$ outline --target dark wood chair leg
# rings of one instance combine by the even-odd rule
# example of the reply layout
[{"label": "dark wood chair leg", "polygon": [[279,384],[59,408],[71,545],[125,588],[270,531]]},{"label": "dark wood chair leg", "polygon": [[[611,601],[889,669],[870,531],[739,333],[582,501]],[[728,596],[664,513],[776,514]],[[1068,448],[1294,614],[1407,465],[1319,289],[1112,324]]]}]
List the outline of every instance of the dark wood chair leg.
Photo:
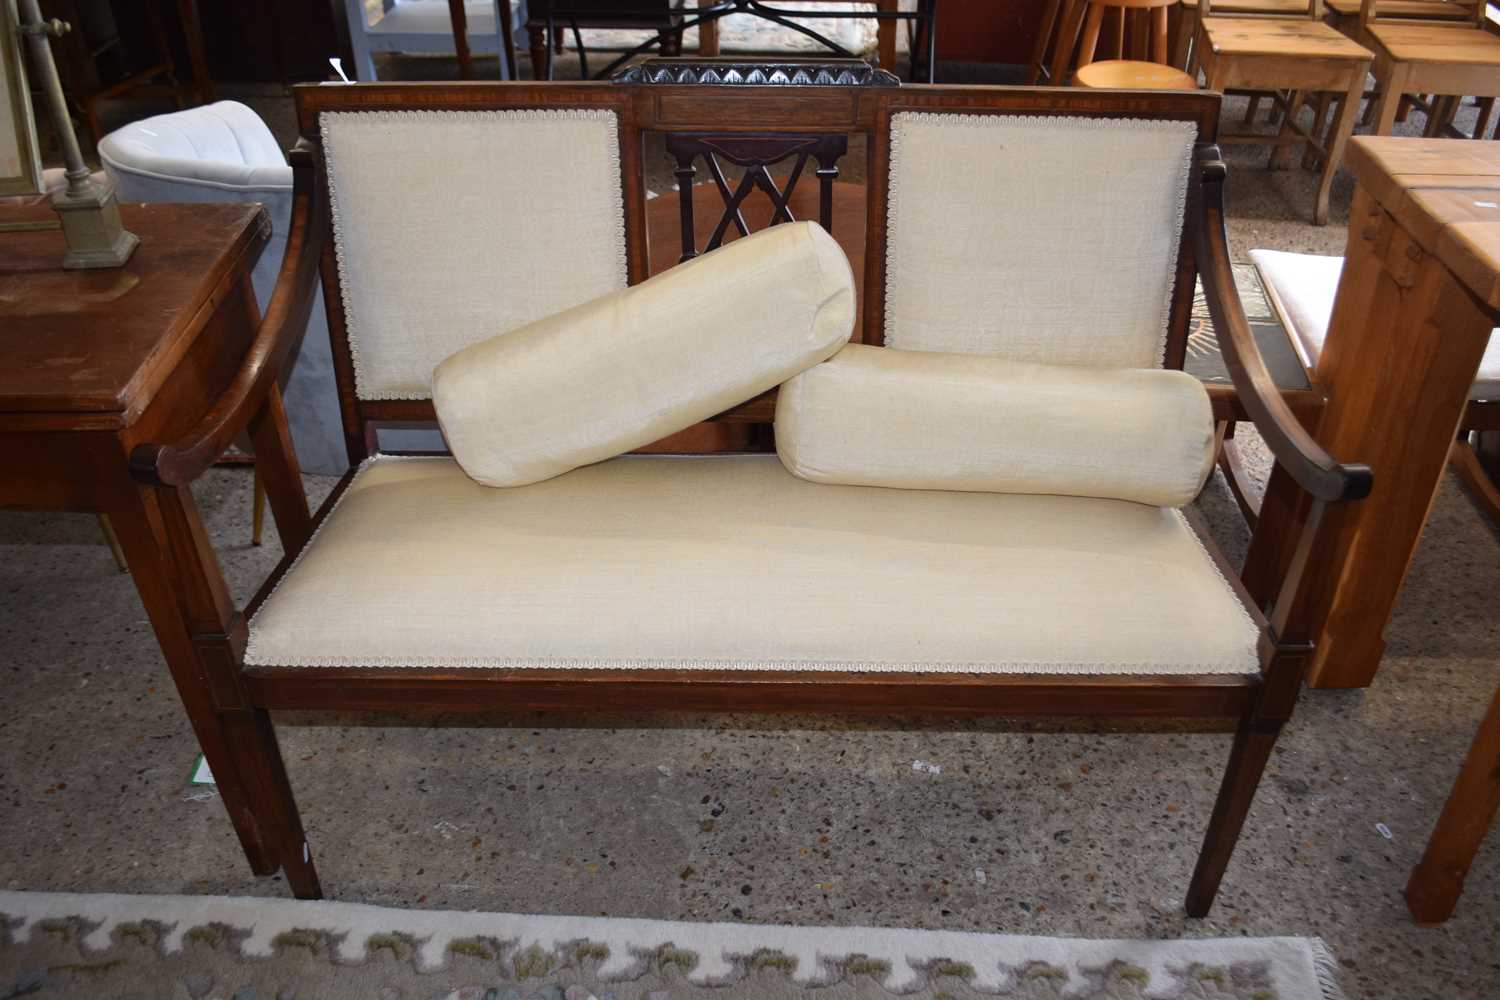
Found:
[{"label": "dark wood chair leg", "polygon": [[274,843],[280,866],[294,895],[300,899],[321,899],[322,890],[268,712],[254,707],[223,714],[225,724],[232,737],[242,774],[246,776],[258,805],[265,829]]},{"label": "dark wood chair leg", "polygon": [[268,714],[249,703],[240,681],[239,653],[244,648],[245,626],[235,607],[188,488],[141,486],[138,507],[114,514],[116,529],[192,725],[253,871],[264,876],[283,870],[294,893],[303,898],[317,898],[321,892]]},{"label": "dark wood chair leg", "polygon": [[1188,916],[1204,918],[1209,912],[1247,816],[1262,774],[1282,725],[1278,722],[1253,722],[1247,719],[1240,726],[1187,895],[1185,907]]},{"label": "dark wood chair leg", "polygon": [[533,79],[540,81],[548,79],[548,71],[551,59],[546,29],[541,26],[528,26],[529,47],[532,63]]}]

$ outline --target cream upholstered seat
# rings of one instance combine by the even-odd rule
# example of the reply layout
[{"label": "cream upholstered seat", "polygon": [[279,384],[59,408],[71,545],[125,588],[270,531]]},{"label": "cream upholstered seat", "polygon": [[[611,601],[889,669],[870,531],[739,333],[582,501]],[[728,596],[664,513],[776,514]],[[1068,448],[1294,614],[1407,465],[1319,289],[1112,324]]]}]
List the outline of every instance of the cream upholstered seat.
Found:
[{"label": "cream upholstered seat", "polygon": [[[1292,336],[1293,343],[1308,368],[1316,369],[1326,336],[1343,266],[1343,257],[1256,249],[1250,251],[1250,256],[1260,274],[1278,311]],[[1500,400],[1500,336],[1493,335],[1480,364],[1470,399]]]},{"label": "cream upholstered seat", "polygon": [[252,619],[246,664],[287,666],[607,667],[1137,674],[1258,673],[1254,623],[1179,512],[1123,501],[835,486],[807,483],[788,474],[774,455],[689,457],[631,456],[594,465],[530,486],[499,490],[476,485],[450,458],[375,457],[367,463],[296,563]]}]

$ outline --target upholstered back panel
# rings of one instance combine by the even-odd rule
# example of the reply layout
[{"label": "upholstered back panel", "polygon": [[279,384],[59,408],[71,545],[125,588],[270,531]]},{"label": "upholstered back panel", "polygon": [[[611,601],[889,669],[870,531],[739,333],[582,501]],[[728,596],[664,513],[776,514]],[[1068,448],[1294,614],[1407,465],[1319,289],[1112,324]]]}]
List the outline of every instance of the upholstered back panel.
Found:
[{"label": "upholstered back panel", "polygon": [[1018,361],[1109,367],[1160,367],[1163,360],[1196,126],[1187,121],[900,112],[892,117],[884,342],[896,348],[995,355]]},{"label": "upholstered back panel", "polygon": [[364,400],[429,398],[432,368],[456,350],[625,286],[627,277],[617,116],[612,112],[591,110],[325,112],[320,116],[334,224],[334,239],[357,397]]}]

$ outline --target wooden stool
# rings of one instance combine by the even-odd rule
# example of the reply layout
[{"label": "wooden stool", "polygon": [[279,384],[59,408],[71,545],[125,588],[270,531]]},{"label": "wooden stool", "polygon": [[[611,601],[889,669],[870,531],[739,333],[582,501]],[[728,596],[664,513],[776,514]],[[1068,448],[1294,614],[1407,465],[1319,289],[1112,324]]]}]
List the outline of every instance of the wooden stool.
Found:
[{"label": "wooden stool", "polygon": [[[1111,19],[1113,57],[1105,61],[1109,66],[1072,81],[1084,87],[1156,87],[1196,89],[1196,82],[1181,74],[1163,74],[1158,71],[1167,65],[1169,53],[1167,9],[1179,0],[1075,0],[1064,12],[1046,78],[1056,85],[1069,80],[1067,69],[1071,62],[1080,73],[1095,62],[1106,14]],[[1130,83],[1110,82],[1117,80],[1134,80]]]},{"label": "wooden stool", "polygon": [[1197,89],[1197,80],[1176,67],[1138,60],[1107,60],[1080,67],[1075,73],[1074,84],[1081,87],[1104,89]]}]

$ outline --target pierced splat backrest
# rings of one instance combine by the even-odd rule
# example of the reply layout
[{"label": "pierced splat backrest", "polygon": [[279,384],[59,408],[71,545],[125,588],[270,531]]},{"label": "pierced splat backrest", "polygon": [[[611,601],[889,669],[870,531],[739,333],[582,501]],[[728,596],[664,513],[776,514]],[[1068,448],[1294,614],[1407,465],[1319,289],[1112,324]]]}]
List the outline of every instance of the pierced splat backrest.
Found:
[{"label": "pierced splat backrest", "polygon": [[[697,256],[695,209],[691,192],[701,160],[723,201],[724,210],[702,252],[711,251],[721,246],[731,224],[742,237],[750,232],[741,208],[757,190],[771,200],[772,209],[769,225],[797,220],[788,204],[810,162],[815,164],[813,172],[819,184],[819,223],[830,233],[834,232],[833,207],[833,185],[839,174],[837,162],[848,151],[848,134],[785,134],[739,135],[728,133],[669,133],[666,137],[667,152],[675,159],[681,210],[681,261]],[[745,169],[740,179],[732,187],[720,160],[726,160]],[[790,159],[791,165],[789,175],[779,184],[771,168]]]}]

